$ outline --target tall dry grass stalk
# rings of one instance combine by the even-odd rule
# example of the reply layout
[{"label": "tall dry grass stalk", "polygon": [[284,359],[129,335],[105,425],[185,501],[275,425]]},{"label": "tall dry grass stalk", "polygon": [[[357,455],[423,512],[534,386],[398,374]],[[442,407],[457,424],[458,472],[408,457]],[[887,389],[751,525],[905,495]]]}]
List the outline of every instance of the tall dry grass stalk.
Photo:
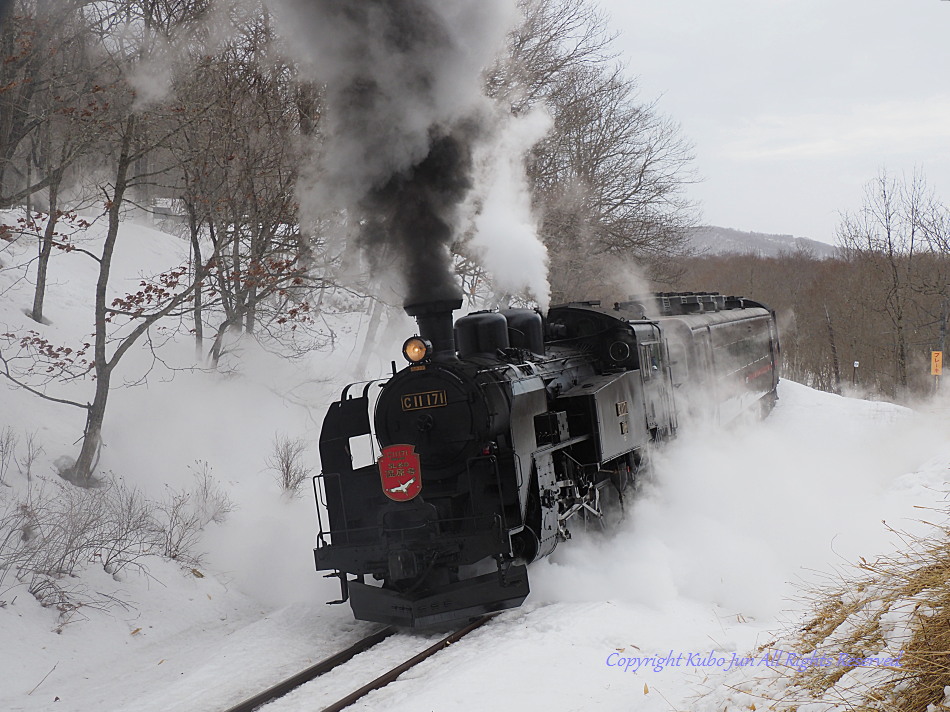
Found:
[{"label": "tall dry grass stalk", "polygon": [[[746,684],[730,685],[735,693],[723,709],[733,711],[753,709],[798,712],[950,712],[950,524],[935,525],[932,535],[919,537],[894,531],[903,544],[898,553],[869,562],[862,559],[850,573],[843,574],[823,588],[806,595],[812,612],[802,625],[759,649],[760,656],[771,650],[791,651],[803,657],[822,656],[835,662],[829,665],[780,665]],[[877,660],[864,665],[854,663],[856,659]],[[949,512],[940,512],[946,522]],[[890,657],[892,664],[881,664]]]}]

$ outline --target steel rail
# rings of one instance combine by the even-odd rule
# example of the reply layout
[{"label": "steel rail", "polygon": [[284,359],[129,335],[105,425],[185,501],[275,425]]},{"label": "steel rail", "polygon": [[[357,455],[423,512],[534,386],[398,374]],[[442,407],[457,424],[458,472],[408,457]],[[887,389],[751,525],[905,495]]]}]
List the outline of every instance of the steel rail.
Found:
[{"label": "steel rail", "polygon": [[229,708],[226,712],[251,712],[261,706],[287,694],[287,693],[345,663],[357,655],[369,649],[397,632],[396,628],[389,626],[358,641],[348,648],[329,657],[313,665],[260,693]]},{"label": "steel rail", "polygon": [[[390,626],[360,640],[345,650],[325,659],[260,693],[229,708],[225,712],[251,712],[349,661],[354,657],[396,633],[397,628]],[[478,618],[468,625],[446,636],[420,653],[390,670],[362,687],[323,709],[322,712],[339,712],[374,690],[382,688],[395,680],[403,673],[482,626],[498,614],[493,613]]]},{"label": "steel rail", "polygon": [[396,680],[401,674],[475,630],[489,621],[497,614],[488,614],[477,619],[468,625],[447,636],[407,661],[395,667],[359,689],[327,707],[323,708],[322,712],[339,712],[348,707],[368,693],[381,688]]}]

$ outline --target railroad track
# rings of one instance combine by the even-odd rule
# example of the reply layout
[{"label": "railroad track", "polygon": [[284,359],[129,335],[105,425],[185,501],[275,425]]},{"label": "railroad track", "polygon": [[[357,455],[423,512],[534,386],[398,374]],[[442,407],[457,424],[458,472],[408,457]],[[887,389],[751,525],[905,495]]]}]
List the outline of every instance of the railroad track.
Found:
[{"label": "railroad track", "polygon": [[[285,695],[293,690],[342,665],[361,653],[371,648],[396,633],[397,629],[393,627],[387,627],[362,639],[346,649],[327,658],[260,693],[230,708],[225,712],[252,712],[262,706]],[[322,712],[339,712],[374,690],[382,688],[395,680],[403,673],[488,622],[495,614],[489,614],[480,618],[448,635],[415,656],[396,666],[360,688],[330,705],[323,708]]]}]

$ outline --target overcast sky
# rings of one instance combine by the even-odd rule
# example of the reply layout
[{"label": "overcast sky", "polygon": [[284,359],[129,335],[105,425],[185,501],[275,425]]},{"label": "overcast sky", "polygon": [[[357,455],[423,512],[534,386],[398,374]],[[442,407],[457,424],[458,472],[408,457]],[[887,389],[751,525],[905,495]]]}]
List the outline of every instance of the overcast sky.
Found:
[{"label": "overcast sky", "polygon": [[643,101],[659,98],[659,109],[680,123],[684,134],[695,145],[696,169],[705,180],[689,189],[689,195],[701,203],[704,223],[750,231],[791,234],[832,243],[841,211],[854,211],[861,205],[864,185],[883,167],[895,175],[920,169],[945,203],[950,203],[950,6],[947,0],[610,0],[599,0],[610,16],[610,26],[620,34],[616,44],[630,73],[638,77]]}]

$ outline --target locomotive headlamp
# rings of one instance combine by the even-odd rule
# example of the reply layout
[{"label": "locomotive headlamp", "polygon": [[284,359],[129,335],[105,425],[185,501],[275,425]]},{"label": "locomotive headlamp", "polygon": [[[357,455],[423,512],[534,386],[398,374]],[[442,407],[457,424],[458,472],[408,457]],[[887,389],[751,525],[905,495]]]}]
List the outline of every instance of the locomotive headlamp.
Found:
[{"label": "locomotive headlamp", "polygon": [[428,341],[420,337],[412,337],[404,343],[402,351],[405,358],[411,363],[418,363],[426,359],[431,355],[432,349],[432,344]]}]

